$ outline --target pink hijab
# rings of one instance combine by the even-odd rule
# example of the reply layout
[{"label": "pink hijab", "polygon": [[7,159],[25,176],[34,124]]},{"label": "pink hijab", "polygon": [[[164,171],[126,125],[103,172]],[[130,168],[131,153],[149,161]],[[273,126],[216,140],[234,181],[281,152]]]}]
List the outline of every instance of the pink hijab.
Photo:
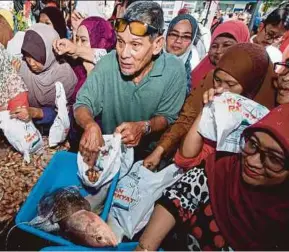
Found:
[{"label": "pink hijab", "polygon": [[[226,33],[232,35],[238,43],[242,43],[249,42],[250,36],[250,34],[248,28],[243,22],[239,21],[226,21],[218,26],[215,30],[212,35],[211,45],[212,45],[215,39],[221,35]],[[200,82],[207,74],[209,72],[214,69],[215,69],[216,66],[211,63],[209,59],[208,54],[191,73],[192,87],[193,88],[197,87]]]}]

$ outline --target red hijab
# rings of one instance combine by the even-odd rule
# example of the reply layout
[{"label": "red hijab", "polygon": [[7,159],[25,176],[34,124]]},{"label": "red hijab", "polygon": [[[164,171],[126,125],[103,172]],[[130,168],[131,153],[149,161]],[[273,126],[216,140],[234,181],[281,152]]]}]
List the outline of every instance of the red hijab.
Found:
[{"label": "red hijab", "polygon": [[[253,187],[245,183],[241,176],[242,167],[241,164],[241,154],[230,154],[220,157],[218,153],[209,157],[206,164],[206,171],[208,178],[208,182],[211,202],[213,211],[217,224],[228,243],[236,250],[281,250],[289,248],[289,241],[288,237],[289,231],[289,183],[288,181],[280,185],[268,187]],[[257,123],[246,129],[246,131],[256,131],[260,130],[270,132],[279,142],[283,146],[285,151],[289,149],[289,133],[288,129],[289,109],[289,103],[278,107],[273,110],[266,116]]]},{"label": "red hijab", "polygon": [[[238,43],[242,43],[249,42],[250,36],[250,34],[248,28],[243,22],[239,21],[226,21],[218,26],[214,31],[212,35],[211,46],[215,39],[221,35],[226,33],[232,35]],[[192,88],[197,87],[200,82],[207,74],[209,72],[214,69],[215,69],[216,66],[211,63],[208,56],[206,56],[191,73],[192,87]]]}]

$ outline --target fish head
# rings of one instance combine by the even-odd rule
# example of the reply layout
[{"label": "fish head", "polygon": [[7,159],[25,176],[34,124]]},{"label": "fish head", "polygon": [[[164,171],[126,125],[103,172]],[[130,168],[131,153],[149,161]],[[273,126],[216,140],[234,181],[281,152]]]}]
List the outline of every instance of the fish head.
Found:
[{"label": "fish head", "polygon": [[97,221],[93,221],[87,225],[86,234],[85,241],[86,239],[87,244],[88,244],[94,247],[105,247],[110,246],[114,247],[118,245],[117,239],[115,235],[112,231],[107,225],[106,223],[98,223]]}]

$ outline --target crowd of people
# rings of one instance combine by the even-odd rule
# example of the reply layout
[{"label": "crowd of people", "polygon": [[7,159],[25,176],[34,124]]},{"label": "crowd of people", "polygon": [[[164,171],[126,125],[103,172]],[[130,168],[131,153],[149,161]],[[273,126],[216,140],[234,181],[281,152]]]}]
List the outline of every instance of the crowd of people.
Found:
[{"label": "crowd of people", "polygon": [[[250,35],[246,13],[241,14],[214,26],[210,41],[204,41],[201,27],[195,18],[189,14],[178,14],[164,30],[164,13],[159,4],[152,1],[125,1],[116,4],[112,16],[107,19],[97,16],[86,16],[74,10],[69,19],[57,4],[47,5],[35,14],[37,21],[24,31],[14,32],[10,19],[0,13],[0,56],[1,110],[10,110],[11,116],[27,122],[31,120],[46,135],[57,114],[55,100],[55,82],[60,81],[63,85],[66,94],[71,125],[69,136],[70,151],[81,153],[88,166],[94,166],[100,148],[104,143],[103,134],[121,133],[123,144],[135,148],[135,161],[142,160],[145,167],[153,171],[158,171],[173,163],[186,172],[178,182],[165,190],[162,197],[157,201],[151,218],[140,238],[136,250],[145,251],[158,249],[168,237],[174,241],[178,250],[287,250],[289,246],[287,236],[289,232],[289,203],[287,193],[289,189],[289,132],[286,127],[289,116],[289,45],[284,44],[288,40],[289,22],[289,4],[275,9],[261,21],[255,35]],[[218,151],[215,144],[200,135],[198,129],[204,105],[226,91],[241,95],[268,108],[270,112],[258,122],[246,128],[242,135],[245,144],[239,154]],[[204,46],[204,42],[210,45],[207,52]]]}]

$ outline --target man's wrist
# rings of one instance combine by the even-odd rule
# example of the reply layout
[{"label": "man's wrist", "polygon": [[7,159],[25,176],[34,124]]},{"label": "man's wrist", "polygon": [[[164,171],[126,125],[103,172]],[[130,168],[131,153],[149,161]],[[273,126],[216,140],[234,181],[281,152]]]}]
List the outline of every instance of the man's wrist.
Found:
[{"label": "man's wrist", "polygon": [[84,128],[84,130],[86,130],[92,127],[96,127],[95,126],[98,128],[99,127],[97,123],[94,121],[87,123]]}]

